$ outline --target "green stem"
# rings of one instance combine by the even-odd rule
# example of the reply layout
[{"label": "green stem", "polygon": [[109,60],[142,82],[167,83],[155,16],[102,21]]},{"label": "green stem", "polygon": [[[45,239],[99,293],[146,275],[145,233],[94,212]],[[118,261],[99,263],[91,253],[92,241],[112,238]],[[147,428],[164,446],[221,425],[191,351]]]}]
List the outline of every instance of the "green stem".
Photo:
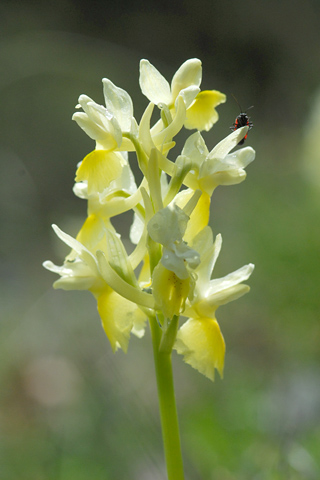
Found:
[{"label": "green stem", "polygon": [[160,344],[162,333],[157,321],[155,317],[150,317],[149,319],[152,337],[154,357],[155,367],[157,382],[159,403],[164,449],[167,468],[168,480],[184,480],[183,466],[178,421],[175,397],[174,388],[172,367],[171,358],[171,353],[159,351]]}]

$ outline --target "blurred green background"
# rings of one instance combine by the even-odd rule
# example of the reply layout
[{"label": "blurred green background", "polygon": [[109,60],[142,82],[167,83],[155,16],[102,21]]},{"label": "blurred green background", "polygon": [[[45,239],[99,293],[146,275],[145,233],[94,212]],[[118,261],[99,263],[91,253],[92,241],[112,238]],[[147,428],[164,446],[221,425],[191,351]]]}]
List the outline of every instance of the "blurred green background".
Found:
[{"label": "blurred green background", "polygon": [[[214,275],[222,276],[249,262],[256,263],[250,294],[218,311],[218,318],[227,343],[225,378],[213,384],[175,356],[174,363],[178,403],[187,480],[291,480],[320,478],[320,221],[320,2],[316,0],[223,1],[207,0],[111,2],[63,0],[52,2],[2,0],[0,7],[0,97],[1,101],[0,178],[0,266],[1,270],[0,371],[0,480],[163,480],[165,476],[149,333],[142,341],[132,338],[128,354],[113,354],[100,325],[95,303],[88,292],[64,292],[51,289],[55,276],[42,268],[41,263],[48,258],[60,265],[67,251],[52,234],[51,222],[74,235],[84,219],[87,206],[71,193],[76,165],[95,145],[71,119],[79,95],[84,93],[103,104],[101,78],[106,77],[131,93],[138,120],[148,101],[139,92],[138,65],[140,58],[148,58],[169,80],[183,61],[194,56],[203,60],[203,89],[219,89],[228,95],[228,103],[219,107],[220,122],[204,137],[210,149],[227,134],[240,110],[230,94],[234,94],[244,109],[254,104],[250,113],[254,126],[246,142],[257,150],[256,161],[247,168],[248,179],[238,186],[218,188],[213,197],[211,224],[215,234],[221,232],[225,243]],[[116,227],[125,232],[129,228],[118,218]]]}]

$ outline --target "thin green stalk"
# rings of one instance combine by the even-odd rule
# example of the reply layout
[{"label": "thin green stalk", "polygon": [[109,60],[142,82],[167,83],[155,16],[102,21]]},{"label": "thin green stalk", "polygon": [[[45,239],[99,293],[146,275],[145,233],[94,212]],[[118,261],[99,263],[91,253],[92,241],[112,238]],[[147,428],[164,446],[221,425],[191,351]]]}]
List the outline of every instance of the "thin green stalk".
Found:
[{"label": "thin green stalk", "polygon": [[178,421],[175,397],[171,357],[171,353],[159,351],[162,332],[155,317],[149,318],[152,337],[154,357],[155,367],[157,382],[159,405],[163,440],[165,456],[167,468],[168,480],[184,480],[183,466]]}]

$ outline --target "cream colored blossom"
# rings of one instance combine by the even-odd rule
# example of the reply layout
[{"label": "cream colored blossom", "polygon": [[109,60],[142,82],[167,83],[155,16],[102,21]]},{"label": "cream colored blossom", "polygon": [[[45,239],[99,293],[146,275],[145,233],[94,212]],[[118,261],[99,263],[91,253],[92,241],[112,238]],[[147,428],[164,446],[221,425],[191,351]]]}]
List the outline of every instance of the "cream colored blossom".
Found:
[{"label": "cream colored blossom", "polygon": [[245,167],[249,165],[255,158],[255,151],[250,147],[245,147],[232,152],[239,142],[247,133],[249,127],[242,127],[233,132],[220,142],[209,152],[203,138],[199,132],[192,134],[187,140],[182,151],[181,156],[192,162],[193,171],[186,176],[184,183],[188,186],[194,189],[199,188],[211,196],[215,188],[220,185],[234,185],[242,182],[246,177]]},{"label": "cream colored blossom", "polygon": [[[162,111],[162,123],[169,123],[176,114],[178,98],[182,98],[186,108],[184,124],[185,128],[203,130],[209,130],[218,119],[218,115],[215,109],[218,105],[226,101],[226,96],[216,90],[200,92],[200,86],[202,78],[202,65],[199,59],[194,58],[183,63],[174,75],[170,84],[154,66],[147,60],[141,60],[140,65],[140,85],[142,92],[150,101],[158,106]],[[158,123],[153,130],[154,134],[160,129],[162,124]]]},{"label": "cream colored blossom", "polygon": [[103,326],[114,351],[121,347],[125,352],[128,346],[129,336],[131,331],[139,336],[143,334],[146,316],[138,307],[152,308],[154,304],[152,296],[141,291],[136,281],[128,258],[120,240],[116,233],[106,226],[100,217],[91,214],[87,219],[76,239],[61,231],[57,226],[53,226],[54,230],[58,237],[72,249],[61,268],[48,261],[43,263],[44,267],[53,272],[59,274],[61,278],[54,283],[54,287],[69,290],[89,290],[96,298],[99,312]]},{"label": "cream colored blossom", "polygon": [[247,265],[232,273],[222,278],[216,279],[210,279],[221,248],[222,240],[219,234],[214,243],[211,229],[207,227],[196,236],[192,245],[200,254],[201,262],[195,270],[197,277],[193,297],[188,303],[182,315],[190,317],[182,326],[178,332],[175,347],[178,352],[183,355],[185,361],[212,380],[214,379],[214,371],[216,367],[222,377],[223,373],[225,347],[223,337],[216,319],[216,311],[219,306],[235,300],[249,291],[249,287],[241,283],[249,278],[254,268],[252,264]]},{"label": "cream colored blossom", "polygon": [[[185,361],[212,380],[216,369],[223,375],[225,344],[216,316],[216,310],[222,305],[238,298],[250,289],[244,283],[255,268],[249,264],[222,278],[211,278],[221,247],[221,235],[217,236],[215,242],[209,225],[211,196],[217,185],[232,185],[242,182],[246,176],[245,167],[254,160],[255,152],[249,147],[234,150],[247,133],[248,127],[238,128],[209,151],[200,131],[210,129],[219,118],[215,108],[226,101],[225,95],[215,90],[201,91],[202,67],[200,60],[190,59],[183,63],[174,75],[170,84],[147,59],[140,62],[140,88],[150,102],[143,113],[138,125],[135,119],[132,100],[128,93],[104,77],[103,82],[105,105],[99,105],[86,95],[80,95],[78,108],[83,110],[75,113],[73,118],[95,143],[95,148],[78,164],[74,194],[88,202],[87,218],[75,239],[53,226],[55,233],[71,250],[60,267],[50,261],[44,262],[45,268],[59,275],[53,287],[68,290],[88,290],[94,295],[103,327],[114,351],[120,348],[126,352],[131,332],[140,337],[144,334],[146,317],[158,319],[161,351],[171,353],[173,346]],[[134,213],[130,234],[133,249],[129,256],[112,223],[115,217],[130,211]],[[172,159],[175,136],[184,128],[197,130],[186,141],[180,155]],[[131,166],[133,160],[141,171],[142,180],[137,184]],[[152,125],[156,110],[159,116]],[[183,318],[178,330],[180,314]]]}]

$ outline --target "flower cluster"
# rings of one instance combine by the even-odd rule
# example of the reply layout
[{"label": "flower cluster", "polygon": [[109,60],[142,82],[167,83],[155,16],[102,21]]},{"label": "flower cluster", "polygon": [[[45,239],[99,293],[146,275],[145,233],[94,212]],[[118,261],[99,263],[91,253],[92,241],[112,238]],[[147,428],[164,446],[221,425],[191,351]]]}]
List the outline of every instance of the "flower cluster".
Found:
[{"label": "flower cluster", "polygon": [[[221,248],[221,235],[215,238],[208,224],[211,196],[217,185],[232,185],[242,182],[246,175],[244,168],[254,160],[255,152],[250,146],[232,151],[246,135],[249,127],[242,127],[233,132],[209,151],[200,132],[209,130],[218,120],[217,106],[226,101],[225,95],[215,90],[201,92],[202,67],[199,59],[190,59],[181,65],[173,77],[170,85],[157,69],[146,60],[140,62],[140,88],[149,101],[139,123],[135,120],[132,101],[128,93],[115,85],[108,79],[103,79],[105,106],[99,105],[85,95],[80,95],[78,108],[83,110],[74,114],[73,119],[96,143],[95,149],[85,157],[78,167],[75,180],[74,193],[88,202],[88,216],[75,239],[54,226],[54,232],[72,249],[61,267],[49,261],[44,262],[45,268],[60,275],[53,287],[68,290],[88,290],[95,296],[103,327],[114,351],[120,348],[126,352],[131,332],[140,337],[144,334],[147,318],[156,317],[162,335],[161,348],[168,352],[174,349],[184,356],[184,360],[212,380],[216,369],[223,375],[225,343],[216,318],[216,308],[241,296],[250,289],[241,282],[248,279],[255,266],[249,264],[222,278],[210,279]],[[130,232],[130,239],[134,246],[132,253],[128,254],[119,235],[112,224],[112,218],[133,209],[134,217]],[[195,131],[187,139],[179,156],[173,161],[168,158],[175,144],[174,137],[184,128]],[[129,152],[134,155],[143,176],[138,187],[129,163]],[[159,119],[151,126],[151,119],[156,106],[159,112]]]}]

